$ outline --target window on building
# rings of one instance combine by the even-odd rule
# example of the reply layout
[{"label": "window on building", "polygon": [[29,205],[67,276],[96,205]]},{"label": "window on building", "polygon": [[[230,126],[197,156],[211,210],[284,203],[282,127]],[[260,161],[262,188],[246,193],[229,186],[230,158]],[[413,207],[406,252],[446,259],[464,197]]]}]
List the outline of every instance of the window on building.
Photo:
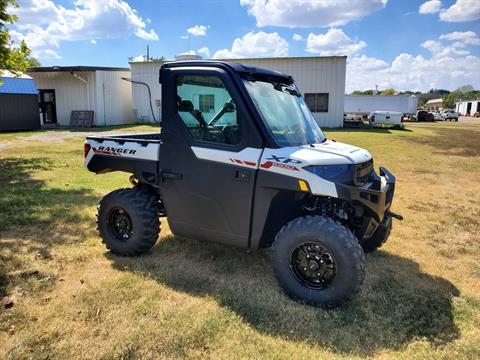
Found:
[{"label": "window on building", "polygon": [[205,112],[210,112],[214,111],[215,107],[215,96],[212,94],[200,94],[199,97],[199,109],[202,113]]},{"label": "window on building", "polygon": [[328,112],[329,94],[327,93],[306,93],[305,96],[305,101],[311,112]]},{"label": "window on building", "polygon": [[212,75],[181,75],[177,77],[176,85],[177,89],[177,108],[178,114],[192,136],[196,140],[214,143],[235,145],[241,143],[241,125],[234,101],[220,78]]}]

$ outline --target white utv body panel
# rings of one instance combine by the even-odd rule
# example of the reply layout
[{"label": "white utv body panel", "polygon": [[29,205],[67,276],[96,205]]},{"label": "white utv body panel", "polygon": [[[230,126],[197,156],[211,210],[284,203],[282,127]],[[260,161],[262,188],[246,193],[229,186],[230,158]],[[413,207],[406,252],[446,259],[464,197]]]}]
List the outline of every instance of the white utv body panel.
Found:
[{"label": "white utv body panel", "polygon": [[194,147],[190,147],[198,159],[213,161],[250,168],[255,168],[265,171],[272,172],[306,181],[310,188],[312,194],[327,196],[337,197],[337,191],[334,183],[326,180],[311,172],[304,169],[304,167],[318,165],[343,165],[358,164],[370,160],[372,157],[368,151],[354,146],[330,140],[317,144],[279,148],[266,148],[262,151],[261,149],[247,148],[239,152],[233,152],[213,149]]},{"label": "white utv body panel", "polygon": [[358,164],[370,160],[372,157],[368,151],[354,146],[330,140],[324,141],[324,143],[274,149],[266,148],[263,152],[260,164],[260,169],[300,179],[306,181],[310,188],[312,194],[319,195],[337,197],[336,185],[303,168],[309,166],[334,165],[343,165]]}]

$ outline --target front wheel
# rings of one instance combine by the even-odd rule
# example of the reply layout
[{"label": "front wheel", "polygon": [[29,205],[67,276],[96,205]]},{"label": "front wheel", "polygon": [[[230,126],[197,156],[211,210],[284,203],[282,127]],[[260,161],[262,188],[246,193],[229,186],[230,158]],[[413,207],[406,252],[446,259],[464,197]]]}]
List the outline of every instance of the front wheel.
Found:
[{"label": "front wheel", "polygon": [[104,244],[114,254],[125,256],[132,256],[144,253],[154,246],[157,240],[160,229],[158,210],[158,202],[157,197],[146,188],[138,187],[133,188],[116,190],[108,194],[102,199],[98,208],[97,217],[97,228]]},{"label": "front wheel", "polygon": [[281,229],[276,237],[271,250],[274,274],[286,294],[292,298],[301,300],[307,303],[330,308],[342,305],[351,300],[355,294],[359,291],[364,279],[365,267],[364,253],[357,240],[350,230],[328,218],[320,216],[309,216],[298,218],[290,222]]}]

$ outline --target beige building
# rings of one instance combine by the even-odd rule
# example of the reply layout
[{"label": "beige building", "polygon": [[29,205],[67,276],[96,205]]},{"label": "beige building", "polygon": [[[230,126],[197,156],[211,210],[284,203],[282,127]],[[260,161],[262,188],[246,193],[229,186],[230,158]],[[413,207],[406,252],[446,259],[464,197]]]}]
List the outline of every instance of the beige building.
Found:
[{"label": "beige building", "polygon": [[426,109],[429,111],[439,111],[443,109],[443,99],[441,98],[437,98],[439,99],[432,99],[426,102]]},{"label": "beige building", "polygon": [[[300,91],[304,97],[319,125],[323,127],[341,127],[343,123],[344,101],[346,69],[346,56],[333,56],[329,57],[295,57],[261,58],[229,59],[220,61],[243,63],[279,71],[293,76]],[[148,84],[152,95],[151,101],[156,119],[160,119],[161,113],[161,88],[159,82],[159,70],[164,61],[143,61],[141,62],[131,62],[132,80]],[[142,84],[132,84],[133,109],[135,120],[142,122],[152,122],[152,113],[149,102],[148,88]]]},{"label": "beige building", "polygon": [[72,111],[93,111],[93,124],[97,126],[117,125],[130,123],[134,121],[132,106],[132,88],[129,82],[122,80],[122,78],[131,78],[130,68],[95,67],[89,66],[71,66],[67,67],[53,66],[51,67],[35,67],[29,69],[28,74],[34,79],[39,91],[39,98],[40,114],[42,125],[48,124],[53,125],[69,126]]}]

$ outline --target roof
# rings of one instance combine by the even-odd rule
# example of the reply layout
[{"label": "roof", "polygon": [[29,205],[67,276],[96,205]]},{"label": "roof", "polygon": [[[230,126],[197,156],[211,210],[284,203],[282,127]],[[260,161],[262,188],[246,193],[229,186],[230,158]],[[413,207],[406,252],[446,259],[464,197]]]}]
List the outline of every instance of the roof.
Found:
[{"label": "roof", "polygon": [[77,72],[100,71],[130,71],[130,68],[114,67],[90,66],[51,66],[47,67],[33,67],[29,68],[28,73],[42,72]]},{"label": "roof", "polygon": [[441,98],[436,98],[438,99],[434,99],[428,100],[426,104],[442,103],[443,103],[443,99]]},{"label": "roof", "polygon": [[31,77],[25,74],[19,74],[18,76],[6,70],[2,70],[0,73],[0,77],[2,84],[0,84],[0,93],[5,94],[32,94],[36,95],[38,92],[35,82]]},{"label": "roof", "polygon": [[259,67],[232,62],[217,61],[205,60],[190,60],[184,61],[168,62],[162,65],[162,69],[164,68],[186,66],[210,66],[212,67],[217,66],[228,67],[240,74],[247,77],[252,77],[258,79],[263,79],[269,81],[273,79],[280,81],[284,83],[289,84],[293,82],[293,77],[277,71],[272,70]]},{"label": "roof", "polygon": [[[319,60],[336,59],[340,60],[341,59],[346,59],[348,56],[306,56],[304,57],[266,57],[246,58],[242,58],[220,59],[207,59],[204,61],[215,61],[234,62],[245,61],[254,60],[252,61],[259,60]],[[176,60],[151,60],[149,61],[130,61],[129,64],[136,63],[162,63],[173,62]]]}]

